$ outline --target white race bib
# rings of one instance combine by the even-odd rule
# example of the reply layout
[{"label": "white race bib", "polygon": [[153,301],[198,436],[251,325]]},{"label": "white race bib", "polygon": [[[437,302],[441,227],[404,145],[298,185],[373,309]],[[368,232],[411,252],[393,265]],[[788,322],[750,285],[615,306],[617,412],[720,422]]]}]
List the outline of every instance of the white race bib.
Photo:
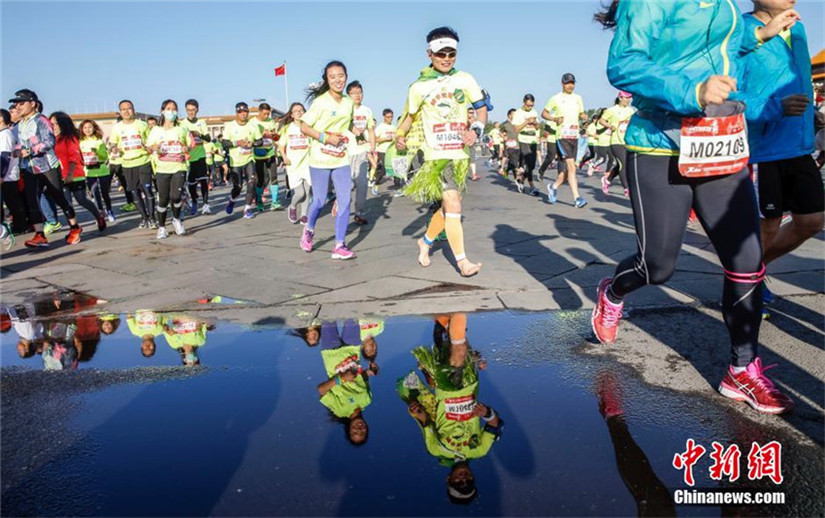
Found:
[{"label": "white race bib", "polygon": [[99,159],[95,151],[82,151],[82,157],[83,161],[86,166],[95,166],[100,164]]},{"label": "white race bib", "polygon": [[561,133],[561,137],[564,139],[577,139],[579,135],[579,125],[570,125],[562,128]]},{"label": "white race bib", "polygon": [[127,151],[140,149],[143,147],[142,140],[140,135],[128,135],[123,138],[123,147],[124,151]]},{"label": "white race bib", "polygon": [[289,137],[289,148],[292,150],[304,150],[308,148],[309,142],[308,137],[302,134],[290,134]]},{"label": "white race bib", "polygon": [[452,398],[446,398],[444,402],[445,412],[445,416],[448,420],[457,421],[468,421],[473,417],[472,414],[476,404],[475,398],[472,394],[467,396]]},{"label": "white race bib", "polygon": [[439,151],[456,150],[460,150],[464,148],[463,137],[466,127],[466,123],[456,122],[450,122],[448,123],[434,124],[431,131],[428,136],[428,144],[431,149]]}]

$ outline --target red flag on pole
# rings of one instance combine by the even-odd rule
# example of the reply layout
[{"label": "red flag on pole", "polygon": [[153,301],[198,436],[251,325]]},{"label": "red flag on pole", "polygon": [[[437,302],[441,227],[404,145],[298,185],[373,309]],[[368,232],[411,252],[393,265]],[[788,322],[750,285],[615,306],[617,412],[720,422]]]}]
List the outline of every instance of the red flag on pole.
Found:
[{"label": "red flag on pole", "polygon": [[275,74],[276,78],[278,76],[286,75],[286,66],[287,65],[283,64],[282,65],[274,69]]}]

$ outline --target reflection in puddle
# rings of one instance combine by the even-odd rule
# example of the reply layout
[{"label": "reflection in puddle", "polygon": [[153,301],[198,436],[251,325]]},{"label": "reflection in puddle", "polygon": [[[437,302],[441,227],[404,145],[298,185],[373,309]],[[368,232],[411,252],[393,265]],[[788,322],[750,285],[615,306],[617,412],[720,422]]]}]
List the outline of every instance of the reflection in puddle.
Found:
[{"label": "reflection in puddle", "polygon": [[[4,515],[256,515],[278,516],[621,515],[822,515],[822,448],[803,446],[785,430],[744,419],[742,413],[709,397],[680,394],[647,386],[609,359],[578,354],[589,332],[587,319],[570,312],[519,315],[507,313],[459,314],[373,320],[364,317],[335,321],[316,321],[303,329],[244,328],[183,313],[141,310],[119,315],[98,314],[97,300],[67,294],[3,309],[0,355],[2,366],[2,507]],[[745,447],[777,438],[784,446],[786,507],[676,506],[673,491],[687,488],[671,462],[689,437],[708,447],[713,440]],[[762,487],[746,480],[726,484],[709,479],[707,457],[696,466],[697,489]]]}]

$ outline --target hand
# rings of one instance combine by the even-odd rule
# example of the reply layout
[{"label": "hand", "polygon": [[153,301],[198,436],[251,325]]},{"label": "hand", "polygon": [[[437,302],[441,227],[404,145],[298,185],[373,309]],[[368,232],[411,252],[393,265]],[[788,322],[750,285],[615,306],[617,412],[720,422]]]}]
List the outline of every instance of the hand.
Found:
[{"label": "hand", "polygon": [[352,130],[352,132],[356,137],[360,136],[364,133],[365,129],[361,128],[354,127]]},{"label": "hand", "polygon": [[291,166],[291,162],[288,158],[284,157],[283,162],[284,165],[287,166]]},{"label": "hand", "polygon": [[252,143],[248,140],[245,139],[237,141],[238,146],[241,147],[247,148],[252,146]]},{"label": "hand", "polygon": [[798,116],[803,114],[806,110],[811,100],[804,94],[794,94],[782,98],[783,112],[785,116]]},{"label": "hand", "polygon": [[473,410],[472,415],[475,417],[482,417],[486,415],[488,411],[488,409],[484,404],[480,403],[476,403],[476,404]]},{"label": "hand", "polygon": [[353,382],[356,376],[355,372],[351,370],[339,374],[339,378],[340,378],[342,382]]},{"label": "hand", "polygon": [[369,361],[369,367],[367,372],[369,376],[375,376],[379,374],[379,372],[380,368],[379,368],[378,364],[373,361]]},{"label": "hand", "polygon": [[789,9],[774,17],[763,27],[757,28],[757,35],[763,42],[772,38],[784,30],[789,29],[799,20],[801,20],[800,16],[794,9]]},{"label": "hand", "polygon": [[472,146],[476,142],[477,136],[476,132],[472,130],[468,130],[464,132],[463,138],[463,142],[465,146]]},{"label": "hand", "polygon": [[563,124],[564,120],[564,117],[556,117],[552,120],[557,124]]},{"label": "hand", "polygon": [[413,401],[409,403],[408,408],[409,413],[417,420],[423,424],[425,424],[428,418],[428,416],[426,412],[418,401]]},{"label": "hand", "polygon": [[396,148],[400,151],[402,151],[406,149],[406,138],[402,136],[397,136],[396,139],[395,144]]},{"label": "hand", "polygon": [[340,134],[327,133],[324,142],[333,146],[338,146],[341,142],[343,138]]},{"label": "hand", "polygon": [[20,151],[20,157],[25,158],[30,156],[31,154],[30,150],[27,148],[21,148]]},{"label": "hand", "polygon": [[737,90],[737,86],[736,79],[726,76],[715,75],[709,77],[706,81],[701,84],[699,92],[699,101],[702,108],[704,108],[709,104],[717,104],[721,105],[729,97],[730,93]]}]

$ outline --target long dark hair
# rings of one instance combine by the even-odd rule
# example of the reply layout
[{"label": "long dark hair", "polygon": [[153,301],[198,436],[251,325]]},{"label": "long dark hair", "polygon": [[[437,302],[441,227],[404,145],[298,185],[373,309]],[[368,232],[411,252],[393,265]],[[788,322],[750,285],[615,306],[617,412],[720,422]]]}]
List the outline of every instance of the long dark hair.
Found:
[{"label": "long dark hair", "polygon": [[[177,102],[171,99],[166,99],[161,104],[161,114],[160,119],[158,125],[162,127],[165,122],[165,118],[163,112],[166,106],[172,102],[175,106],[175,111],[178,111],[178,107]],[[176,126],[178,125],[178,120],[176,120],[172,123]]]},{"label": "long dark hair", "polygon": [[342,67],[346,75],[348,75],[346,66],[341,61],[333,60],[326,65],[323,70],[321,83],[315,87],[310,87],[306,89],[306,101],[310,103],[320,96],[329,91],[330,87],[327,78],[328,69],[335,67]]},{"label": "long dark hair", "polygon": [[619,2],[619,0],[612,0],[607,4],[603,4],[601,10],[594,15],[594,20],[602,25],[606,29],[615,29],[617,24],[616,18],[616,14]]},{"label": "long dark hair", "polygon": [[290,106],[286,114],[279,119],[279,127],[282,128],[287,126],[294,122],[294,119],[292,115],[292,111],[294,107],[299,106],[303,108],[305,112],[306,109],[302,103],[298,102],[293,102]]},{"label": "long dark hair", "polygon": [[66,112],[58,111],[52,113],[49,117],[49,119],[54,118],[60,130],[59,140],[70,138],[74,138],[79,140],[80,133],[70,116]]}]

